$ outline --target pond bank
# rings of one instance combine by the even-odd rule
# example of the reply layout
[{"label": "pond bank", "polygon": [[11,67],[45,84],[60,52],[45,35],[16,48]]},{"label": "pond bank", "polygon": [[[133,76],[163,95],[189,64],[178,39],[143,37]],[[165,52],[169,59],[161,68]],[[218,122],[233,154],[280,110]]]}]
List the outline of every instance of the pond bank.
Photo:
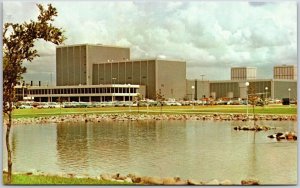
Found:
[{"label": "pond bank", "polygon": [[[49,123],[75,122],[93,122],[95,123],[103,121],[132,121],[155,120],[205,120],[226,121],[236,121],[259,120],[282,121],[297,121],[297,115],[264,115],[260,114],[255,116],[251,115],[247,118],[246,114],[216,114],[218,113],[208,115],[198,114],[163,114],[159,115],[137,114],[129,114],[123,113],[125,114],[80,114],[56,116],[52,116],[31,118],[23,118],[13,119],[13,123],[14,125],[38,123],[38,124]],[[7,119],[4,119],[4,123],[7,124]]]},{"label": "pond bank", "polygon": [[[63,173],[57,174],[44,173],[39,171],[34,170],[31,172],[13,172],[13,180],[12,184],[92,184],[96,185],[101,184],[111,185],[116,184],[126,184],[149,185],[259,185],[259,181],[255,179],[249,179],[241,180],[241,184],[234,184],[229,180],[227,179],[220,181],[216,179],[213,179],[209,181],[203,181],[192,179],[182,179],[179,177],[170,177],[162,178],[158,177],[140,176],[133,174],[129,174],[125,176],[118,174],[102,174],[98,176],[94,177],[90,177],[87,175],[83,175],[81,176],[70,173],[64,174]],[[4,169],[3,174],[3,178],[6,179],[7,172]],[[6,184],[5,180],[3,184]]]}]

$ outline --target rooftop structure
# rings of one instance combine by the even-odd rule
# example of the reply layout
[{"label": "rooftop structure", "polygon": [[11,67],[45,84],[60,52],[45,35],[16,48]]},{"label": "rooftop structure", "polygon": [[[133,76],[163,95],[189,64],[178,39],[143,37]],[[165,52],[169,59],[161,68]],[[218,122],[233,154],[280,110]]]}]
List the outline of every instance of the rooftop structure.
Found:
[{"label": "rooftop structure", "polygon": [[243,80],[256,79],[256,69],[257,71],[256,67],[232,67],[231,70],[231,80]]},{"label": "rooftop structure", "polygon": [[297,66],[295,65],[276,65],[278,66],[274,66],[273,71],[273,75],[274,79],[278,79],[293,80],[297,80]]}]

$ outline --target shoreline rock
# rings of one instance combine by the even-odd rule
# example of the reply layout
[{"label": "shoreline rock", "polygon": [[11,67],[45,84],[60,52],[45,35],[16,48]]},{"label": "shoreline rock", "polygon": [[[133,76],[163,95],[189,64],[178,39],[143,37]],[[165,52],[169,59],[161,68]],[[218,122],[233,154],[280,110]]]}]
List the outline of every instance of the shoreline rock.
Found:
[{"label": "shoreline rock", "polygon": [[[202,114],[162,114],[158,115],[140,114],[129,114],[123,113],[125,114],[73,114],[58,116],[53,116],[30,118],[13,118],[13,125],[27,124],[31,124],[35,123],[35,124],[58,123],[69,122],[98,123],[104,121],[139,121],[160,120],[186,120],[207,121],[211,120],[216,121],[254,121],[254,116],[245,117],[247,116],[244,114],[206,114],[208,115]],[[297,121],[297,115],[260,115],[256,117],[257,120],[278,121]],[[7,119],[4,119],[4,124],[7,124]],[[261,128],[263,129],[267,127]]]}]

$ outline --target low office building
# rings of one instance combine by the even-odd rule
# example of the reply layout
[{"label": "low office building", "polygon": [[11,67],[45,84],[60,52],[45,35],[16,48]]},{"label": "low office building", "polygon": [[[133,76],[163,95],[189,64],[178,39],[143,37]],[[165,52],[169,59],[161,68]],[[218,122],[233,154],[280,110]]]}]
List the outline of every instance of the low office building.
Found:
[{"label": "low office building", "polygon": [[52,87],[46,86],[30,86],[24,87],[20,86],[16,86],[16,97],[20,100],[29,99],[33,100],[37,102],[57,102],[59,98],[65,101],[70,102],[74,101],[79,102],[91,102],[114,101],[131,101],[136,99],[134,98],[145,93],[145,87],[140,85],[120,84],[116,84],[112,85],[105,85],[83,86],[85,85],[77,86],[56,86]]}]

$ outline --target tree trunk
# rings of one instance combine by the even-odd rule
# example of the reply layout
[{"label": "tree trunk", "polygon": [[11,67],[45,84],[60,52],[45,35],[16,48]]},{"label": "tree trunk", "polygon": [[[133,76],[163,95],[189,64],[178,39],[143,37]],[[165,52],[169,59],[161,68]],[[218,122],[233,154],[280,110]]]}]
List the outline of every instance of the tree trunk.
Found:
[{"label": "tree trunk", "polygon": [[255,116],[255,105],[253,105],[253,120],[255,129],[257,130],[256,120],[254,119],[256,119]]},{"label": "tree trunk", "polygon": [[160,114],[162,114],[162,105],[163,105],[161,101],[160,103]]},{"label": "tree trunk", "polygon": [[10,138],[9,140],[10,135],[10,131],[12,123],[11,112],[8,112],[8,115],[9,121],[7,125],[6,134],[6,140],[7,156],[8,171],[7,180],[7,184],[11,184],[12,167],[12,162],[10,143]]}]

